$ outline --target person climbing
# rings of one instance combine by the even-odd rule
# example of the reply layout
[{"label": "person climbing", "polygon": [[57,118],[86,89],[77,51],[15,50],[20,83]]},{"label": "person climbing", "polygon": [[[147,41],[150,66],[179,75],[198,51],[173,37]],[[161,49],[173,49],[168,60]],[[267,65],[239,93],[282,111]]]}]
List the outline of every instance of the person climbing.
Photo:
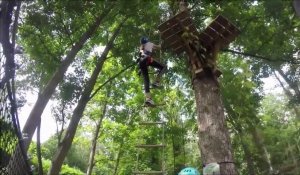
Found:
[{"label": "person climbing", "polygon": [[148,66],[154,67],[154,68],[158,69],[158,73],[155,80],[152,84],[152,88],[160,88],[161,86],[161,80],[162,76],[166,69],[166,66],[156,60],[152,57],[152,51],[155,50],[161,49],[161,45],[157,45],[149,41],[148,37],[143,36],[140,40],[140,49],[138,63],[140,71],[143,77],[145,93],[145,105],[151,106],[155,105],[151,97],[150,90],[150,83],[148,70]]}]

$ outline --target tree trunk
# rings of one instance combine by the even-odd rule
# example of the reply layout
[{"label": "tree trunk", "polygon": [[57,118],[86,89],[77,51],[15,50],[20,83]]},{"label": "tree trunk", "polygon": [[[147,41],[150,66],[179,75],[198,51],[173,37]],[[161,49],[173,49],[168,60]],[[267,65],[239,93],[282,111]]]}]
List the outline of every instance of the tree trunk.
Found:
[{"label": "tree trunk", "polygon": [[[182,137],[184,137],[185,136],[181,135],[182,132],[179,134],[177,131],[175,135],[174,132],[172,132],[171,137],[172,142],[173,160],[173,174],[178,174],[183,167],[185,167],[185,162],[179,161],[177,161],[178,157],[182,155],[183,152],[184,154],[184,146],[185,146],[181,141]],[[177,126],[176,121],[174,121],[172,117],[170,120],[171,126],[171,132],[172,130],[174,131],[183,129]]]},{"label": "tree trunk", "polygon": [[37,128],[37,141],[36,145],[37,143],[36,147],[38,162],[38,175],[43,175],[43,170],[42,155],[41,149],[40,136],[41,122],[40,120]]},{"label": "tree trunk", "polygon": [[[9,26],[11,26],[14,8],[17,4],[16,5],[16,1],[12,0],[13,1],[4,1],[0,3],[2,7],[1,6],[0,23],[0,42],[2,45],[3,53],[6,59],[5,61],[4,68],[4,75],[2,78],[2,71],[1,73],[0,86],[1,90],[7,82],[14,77],[15,73],[15,69],[14,50],[14,45],[15,41],[10,42],[12,38],[10,37],[17,35],[9,30],[17,30],[15,29],[15,25],[13,29]],[[17,20],[18,19],[14,20],[17,21]]]},{"label": "tree trunk", "polygon": [[94,23],[90,25],[90,26],[87,30],[81,37],[78,42],[74,43],[74,44],[71,49],[68,53],[65,58],[61,63],[61,64],[57,69],[45,87],[45,88],[38,96],[38,98],[33,108],[30,113],[28,118],[22,131],[27,138],[25,141],[25,150],[27,151],[28,149],[39,120],[41,120],[41,116],[50,98],[54,92],[59,82],[63,81],[64,74],[67,70],[69,66],[73,61],[78,52],[80,51],[84,44],[95,32],[101,23],[105,16],[109,13],[112,8],[108,8],[107,10],[103,11],[103,13],[95,19]]},{"label": "tree trunk", "polygon": [[205,164],[212,163],[216,162],[220,164],[220,170],[221,174],[236,175],[237,173],[235,166],[233,162],[233,158],[231,144],[229,135],[225,120],[223,105],[221,101],[220,91],[216,82],[212,76],[206,76],[201,78],[195,78],[193,81],[193,85],[196,98],[196,102],[197,112],[199,143],[201,154],[202,162]]},{"label": "tree trunk", "polygon": [[58,175],[64,160],[72,144],[73,139],[75,135],[79,122],[83,115],[84,110],[87,104],[90,99],[90,96],[96,82],[98,76],[107,57],[107,55],[110,50],[113,46],[113,43],[115,39],[118,35],[122,26],[126,20],[124,20],[118,27],[115,31],[109,42],[107,44],[101,56],[97,61],[96,66],[81,96],[75,109],[74,109],[70,123],[66,131],[66,133],[54,156],[52,160],[52,164],[49,170],[48,175]]},{"label": "tree trunk", "polygon": [[116,163],[114,169],[113,175],[117,175],[117,173],[121,157],[122,157],[123,152],[124,138],[123,139],[123,140],[120,145],[119,148],[119,150],[117,156]]},{"label": "tree trunk", "polygon": [[97,141],[99,136],[101,125],[102,127],[102,121],[104,118],[106,113],[107,105],[107,100],[103,106],[104,106],[102,113],[102,114],[99,119],[99,121],[98,121],[96,126],[94,135],[92,141],[92,145],[90,154],[89,159],[88,167],[87,169],[87,173],[85,174],[90,175],[92,174],[92,172],[94,165],[94,159],[96,151]]},{"label": "tree trunk", "polygon": [[254,175],[256,174],[255,171],[253,160],[253,158],[250,150],[248,146],[245,142],[243,136],[244,138],[244,136],[241,132],[239,136],[241,141],[241,142],[244,153],[245,159],[247,163],[248,174],[250,175]]}]

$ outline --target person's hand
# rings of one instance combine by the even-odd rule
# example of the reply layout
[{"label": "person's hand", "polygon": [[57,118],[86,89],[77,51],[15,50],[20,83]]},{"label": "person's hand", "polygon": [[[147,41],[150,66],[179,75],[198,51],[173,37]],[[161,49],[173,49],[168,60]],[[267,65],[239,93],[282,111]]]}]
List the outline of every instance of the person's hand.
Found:
[{"label": "person's hand", "polygon": [[137,60],[136,58],[136,60],[137,65],[140,61],[140,56]]}]

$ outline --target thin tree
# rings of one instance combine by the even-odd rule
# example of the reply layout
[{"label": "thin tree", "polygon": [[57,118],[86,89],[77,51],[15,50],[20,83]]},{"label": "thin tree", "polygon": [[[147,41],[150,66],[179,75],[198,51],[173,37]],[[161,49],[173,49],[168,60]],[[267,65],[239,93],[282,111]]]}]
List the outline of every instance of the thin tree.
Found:
[{"label": "thin tree", "polygon": [[[93,174],[92,173],[93,168],[95,164],[95,160],[94,162],[96,151],[97,141],[99,137],[100,133],[100,129],[102,125],[102,122],[106,114],[108,102],[106,99],[104,103],[102,106],[103,106],[102,113],[100,115],[95,127],[95,130],[93,134],[91,149],[88,164],[87,173],[85,174],[89,175]],[[108,90],[106,97],[108,99],[110,95],[111,90],[109,85],[107,92]]]}]

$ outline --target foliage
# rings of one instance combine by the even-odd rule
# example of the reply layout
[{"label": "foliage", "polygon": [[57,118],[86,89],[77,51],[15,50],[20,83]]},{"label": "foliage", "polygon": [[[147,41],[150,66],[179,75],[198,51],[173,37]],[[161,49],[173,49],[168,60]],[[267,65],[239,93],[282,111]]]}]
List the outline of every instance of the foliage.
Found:
[{"label": "foliage", "polygon": [[[63,164],[60,174],[65,175],[83,175],[84,173],[77,168],[75,167],[71,167],[67,164],[65,164],[64,166]],[[29,152],[31,157],[32,157],[31,162],[31,163],[34,167],[34,171],[33,172],[34,174],[38,174],[38,162],[36,154],[36,149],[34,145],[35,144],[31,144]],[[47,173],[49,169],[51,164],[51,160],[46,158],[44,158],[42,159],[43,167],[43,173],[45,174]],[[49,152],[49,151],[46,147],[42,147],[42,152]]]},{"label": "foliage", "polygon": [[[74,106],[77,104],[88,78],[95,67],[95,64],[112,33],[121,19],[128,18],[105,62],[93,91],[94,95],[90,100],[86,108],[71,149],[60,174],[81,174],[86,171],[91,143],[96,124],[99,120],[107,103],[107,110],[101,125],[97,143],[93,174],[131,174],[136,166],[137,143],[160,143],[164,139],[166,145],[164,161],[168,174],[175,174],[186,165],[202,169],[201,156],[198,147],[196,113],[190,75],[186,65],[186,55],[175,55],[169,50],[154,53],[155,58],[168,65],[168,71],[164,77],[164,89],[151,91],[154,101],[166,105],[152,109],[142,108],[144,97],[141,77],[137,73],[137,67],[129,69],[107,83],[106,81],[135,61],[140,37],[146,35],[155,43],[161,42],[157,29],[158,25],[176,13],[178,7],[174,1],[148,1],[142,3],[138,0],[124,1],[115,1],[113,9],[93,36],[84,46],[67,72],[64,79],[57,88],[57,92],[52,98],[59,102],[53,108],[54,116],[67,125]],[[299,123],[296,112],[299,99],[299,57],[295,56],[299,49],[299,19],[295,16],[290,2],[282,0],[264,1],[204,1],[189,1],[189,6],[196,25],[200,32],[206,27],[208,22],[219,14],[223,15],[235,24],[241,31],[236,41],[219,53],[218,64],[223,73],[220,79],[220,86],[227,123],[232,140],[236,164],[241,174],[249,174],[252,162],[255,174],[265,174],[269,168],[252,132],[257,130],[270,160],[274,171],[284,174],[287,165],[299,165],[300,154]],[[108,1],[48,1],[39,0],[25,3],[19,35],[19,44],[24,47],[25,53],[20,59],[21,68],[18,72],[23,81],[18,82],[18,86],[42,89],[70,49],[93,20],[95,16],[111,5]],[[274,94],[264,94],[262,78],[270,77],[275,72],[279,75],[280,69],[284,88],[292,95]],[[162,160],[160,151],[141,151],[139,169],[160,169]],[[45,172],[49,169],[51,160],[58,146],[58,134],[41,145]],[[137,123],[144,121],[166,121],[163,136],[161,127],[141,127]],[[35,150],[32,146],[31,151],[33,164],[37,164]],[[297,168],[293,167],[289,173],[296,174]],[[65,128],[61,127],[62,135]],[[154,74],[149,76],[153,80]],[[232,49],[240,54],[233,53]]]}]

